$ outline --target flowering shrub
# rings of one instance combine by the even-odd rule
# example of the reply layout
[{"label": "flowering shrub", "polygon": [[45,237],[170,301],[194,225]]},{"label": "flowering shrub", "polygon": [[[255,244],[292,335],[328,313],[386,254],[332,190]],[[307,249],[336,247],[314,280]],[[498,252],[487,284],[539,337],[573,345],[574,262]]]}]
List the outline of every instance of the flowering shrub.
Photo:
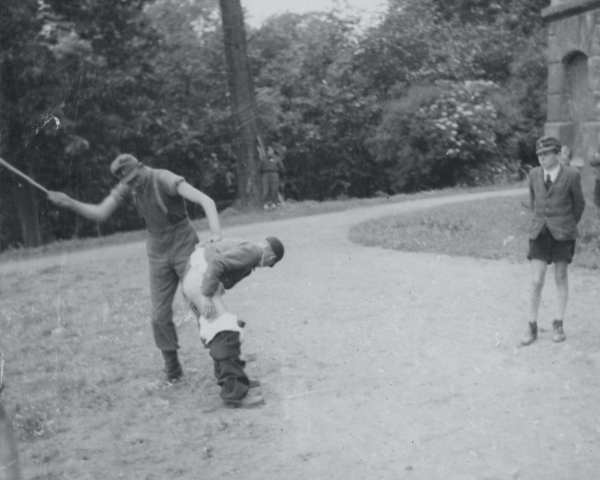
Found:
[{"label": "flowering shrub", "polygon": [[439,81],[432,85],[411,87],[400,99],[391,105],[370,145],[374,148],[377,158],[388,167],[393,191],[406,191],[460,185],[473,185],[490,183],[509,176],[519,174],[519,164],[509,142],[505,141],[511,130],[510,122],[505,117],[495,99],[500,96],[500,87],[492,81],[478,81],[461,82]]},{"label": "flowering shrub", "polygon": [[421,107],[417,112],[417,117],[427,122],[433,122],[434,127],[442,131],[444,140],[440,148],[448,147],[446,151],[446,156],[462,162],[475,162],[480,161],[494,154],[497,147],[494,129],[498,113],[495,107],[489,99],[489,93],[498,87],[493,82],[485,81],[468,81],[458,84],[447,82],[440,82],[440,87],[445,93],[430,105]]}]

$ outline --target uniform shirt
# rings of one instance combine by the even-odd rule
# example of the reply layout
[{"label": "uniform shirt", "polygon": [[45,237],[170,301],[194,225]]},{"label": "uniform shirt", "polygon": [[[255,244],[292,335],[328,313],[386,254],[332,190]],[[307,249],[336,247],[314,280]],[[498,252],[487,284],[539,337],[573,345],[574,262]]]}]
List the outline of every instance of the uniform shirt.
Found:
[{"label": "uniform shirt", "polygon": [[[110,193],[120,206],[128,198],[132,198],[140,215],[143,219],[148,230],[153,233],[163,232],[176,222],[188,216],[184,199],[177,192],[177,188],[180,183],[185,182],[184,178],[166,170],[145,167],[149,172],[146,182],[136,190],[120,182]],[[158,203],[154,189],[152,175],[156,175],[157,184],[160,197],[168,211],[167,215]]]},{"label": "uniform shirt", "polygon": [[581,219],[585,206],[585,202],[582,191],[580,174],[576,168],[561,166],[553,183],[548,190],[545,185],[544,171],[541,166],[532,169],[529,176],[530,205],[534,214],[528,238],[535,240],[546,225],[555,240],[574,240],[579,236],[577,225]]},{"label": "uniform shirt", "polygon": [[202,295],[209,297],[213,296],[218,290],[221,283],[225,289],[230,289],[247,276],[259,265],[263,254],[263,250],[260,246],[248,241],[230,238],[226,238],[212,243],[207,244],[204,248],[204,257],[207,263],[207,267],[204,273],[201,288]]},{"label": "uniform shirt", "polygon": [[550,181],[554,183],[560,171],[560,164],[558,164],[554,169],[550,170],[543,169],[544,173],[544,180],[546,180],[547,176],[550,175]]},{"label": "uniform shirt", "polygon": [[284,169],[283,164],[280,158],[276,156],[272,157],[266,157],[262,160],[261,165],[261,173],[279,173],[284,174]]}]

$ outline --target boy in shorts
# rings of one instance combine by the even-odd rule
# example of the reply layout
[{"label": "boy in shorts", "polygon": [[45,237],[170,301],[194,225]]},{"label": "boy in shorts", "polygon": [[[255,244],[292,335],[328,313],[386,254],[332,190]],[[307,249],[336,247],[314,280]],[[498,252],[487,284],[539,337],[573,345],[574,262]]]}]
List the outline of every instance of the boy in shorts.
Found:
[{"label": "boy in shorts", "polygon": [[559,159],[561,148],[560,141],[553,137],[541,137],[536,144],[536,151],[540,165],[531,170],[529,177],[530,203],[533,217],[529,234],[529,246],[528,259],[531,260],[532,272],[529,324],[525,335],[521,341],[521,345],[529,345],[537,339],[537,318],[548,264],[555,263],[556,303],[556,314],[553,323],[553,342],[562,342],[566,339],[563,327],[563,320],[568,298],[568,267],[574,256],[576,238],[579,236],[577,226],[582,216],[585,206],[579,171],[573,167],[561,165]]}]

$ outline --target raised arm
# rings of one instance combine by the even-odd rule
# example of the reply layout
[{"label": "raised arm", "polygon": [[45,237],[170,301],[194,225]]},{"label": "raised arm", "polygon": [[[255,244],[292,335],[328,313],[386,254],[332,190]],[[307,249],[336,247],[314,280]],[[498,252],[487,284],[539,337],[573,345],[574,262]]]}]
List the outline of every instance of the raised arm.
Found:
[{"label": "raised arm", "polygon": [[177,185],[177,193],[189,201],[200,205],[203,209],[206,215],[211,233],[211,238],[217,239],[221,239],[221,229],[217,209],[215,203],[211,198],[184,181]]},{"label": "raised arm", "polygon": [[107,196],[100,204],[91,204],[85,203],[75,200],[63,193],[50,191],[48,194],[48,198],[51,202],[60,207],[67,208],[84,217],[97,222],[104,222],[112,215],[119,205],[112,195]]}]

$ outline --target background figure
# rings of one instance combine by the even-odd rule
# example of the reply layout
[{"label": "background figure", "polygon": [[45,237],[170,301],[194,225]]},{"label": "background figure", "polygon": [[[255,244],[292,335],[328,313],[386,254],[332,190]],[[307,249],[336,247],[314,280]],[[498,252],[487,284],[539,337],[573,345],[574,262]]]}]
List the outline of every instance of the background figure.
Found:
[{"label": "background figure", "polygon": [[268,147],[265,155],[261,155],[261,163],[260,170],[262,177],[263,209],[268,210],[276,208],[281,204],[279,190],[280,176],[286,172],[280,156],[276,153],[272,147]]},{"label": "background figure", "polygon": [[[12,423],[5,410],[0,399],[0,480],[21,480],[21,474],[18,453],[17,444]],[[4,386],[3,380],[4,366],[4,357],[2,351],[0,351],[0,396]]]},{"label": "background figure", "polygon": [[0,403],[0,479],[5,480],[18,480],[22,479],[20,470],[17,445],[12,424],[1,402]]},{"label": "background figure", "polygon": [[592,167],[595,178],[594,191],[594,204],[597,208],[598,212],[600,216],[600,151],[597,151],[590,162],[590,166]]},{"label": "background figure", "polygon": [[572,151],[567,145],[563,145],[559,156],[559,160],[562,165],[567,166],[571,166],[577,168],[580,172],[584,167],[585,163],[582,157],[574,156]]},{"label": "background figure", "polygon": [[559,159],[560,163],[565,166],[569,166],[573,157],[571,149],[567,146],[563,145],[560,152]]}]

